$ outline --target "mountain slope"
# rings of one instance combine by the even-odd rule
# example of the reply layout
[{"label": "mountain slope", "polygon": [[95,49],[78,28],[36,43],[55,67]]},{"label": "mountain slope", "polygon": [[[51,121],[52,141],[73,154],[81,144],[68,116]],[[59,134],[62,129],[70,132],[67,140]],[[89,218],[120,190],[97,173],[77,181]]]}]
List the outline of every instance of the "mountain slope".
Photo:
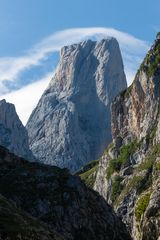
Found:
[{"label": "mountain slope", "polygon": [[34,158],[29,148],[28,137],[27,131],[26,130],[19,118],[16,112],[14,104],[8,103],[4,100],[1,100],[0,103],[0,145],[1,145],[7,148],[12,152],[21,157],[23,157],[27,159],[33,160]]},{"label": "mountain slope", "polygon": [[62,238],[58,233],[56,233],[53,231],[47,226],[41,222],[35,219],[16,207],[14,203],[9,201],[1,195],[0,196],[0,239],[3,240],[33,240],[38,240],[42,239],[49,240],[64,240],[63,236]]},{"label": "mountain slope", "polygon": [[68,168],[73,172],[79,169],[88,162],[94,159],[98,159],[102,154],[107,145],[111,140],[110,105],[111,101],[118,93],[126,88],[126,82],[120,50],[117,41],[113,38],[109,38],[98,42],[94,42],[90,40],[62,48],[61,52],[60,61],[55,74],[50,83],[47,89],[42,96],[37,106],[31,115],[26,127],[28,128],[30,146],[34,154],[41,162],[62,167]]},{"label": "mountain slope", "polygon": [[[31,239],[51,239],[80,240],[95,240],[99,239],[106,240],[129,240],[131,239],[120,219],[115,214],[112,209],[99,194],[89,189],[82,183],[78,177],[70,175],[66,169],[62,169],[41,164],[28,162],[12,154],[4,148],[0,146],[0,230],[0,236],[4,236],[0,239],[8,239],[5,238],[4,229],[8,229],[7,236],[10,237],[9,230],[12,232],[12,228],[16,223],[18,224],[17,229],[13,229],[13,234],[17,235],[18,232],[21,237],[20,239],[29,239],[30,233],[32,237]],[[24,226],[20,224],[21,221],[25,221]],[[2,211],[6,207],[6,212]],[[8,238],[11,239],[18,239],[20,238]],[[12,201],[12,204],[6,201]],[[4,215],[5,221],[2,221]],[[9,219],[7,214],[10,214]],[[40,231],[43,234],[40,236]],[[27,218],[26,213],[29,214]],[[2,194],[5,198],[1,197]]]},{"label": "mountain slope", "polygon": [[160,172],[160,86],[160,39],[158,34],[154,44],[144,60],[138,72],[132,85],[126,90],[121,93],[112,103],[112,124],[113,142],[105,152],[100,161],[96,176],[94,187],[109,203],[113,205],[116,211],[123,219],[135,240],[155,240],[160,238],[160,208],[159,204],[160,194],[159,190],[160,184],[159,180]]}]

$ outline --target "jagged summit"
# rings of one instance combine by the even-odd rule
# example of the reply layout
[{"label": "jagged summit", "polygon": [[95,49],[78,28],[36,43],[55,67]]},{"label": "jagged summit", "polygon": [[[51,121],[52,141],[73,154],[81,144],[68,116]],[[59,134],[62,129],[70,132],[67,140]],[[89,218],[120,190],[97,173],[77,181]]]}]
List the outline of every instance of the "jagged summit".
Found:
[{"label": "jagged summit", "polygon": [[106,37],[108,38],[104,38],[99,41],[94,40],[90,39],[85,40],[79,43],[77,43],[70,45],[62,47],[61,51],[60,52],[61,57],[65,52],[66,51],[72,51],[77,48],[81,48],[79,47],[84,48],[93,47],[98,44],[99,45],[108,44],[106,43],[111,43],[111,40],[113,44],[113,41],[116,45],[118,44],[117,40],[113,37]]},{"label": "jagged summit", "polygon": [[62,48],[60,56],[60,61],[53,77],[48,87],[42,96],[37,106],[32,113],[27,124],[30,146],[33,152],[38,159],[43,162],[61,167],[66,167],[73,171],[75,171],[91,160],[99,158],[106,146],[111,140],[111,131],[110,104],[112,100],[118,93],[126,88],[126,78],[124,72],[122,59],[118,43],[113,37],[96,42],[89,40],[76,44],[70,46],[66,46]]},{"label": "jagged summit", "polygon": [[[108,78],[113,77],[117,73],[122,75],[118,75],[116,84],[119,81],[118,77],[123,77],[125,83],[123,89],[127,87],[126,80],[123,69],[123,64],[118,43],[116,39],[112,37],[96,42],[89,39],[79,43],[63,47],[60,53],[60,62],[57,68],[57,70],[49,85],[48,89],[45,91],[53,91],[60,95],[58,96],[60,97],[69,99],[70,95],[77,94],[78,91],[87,93],[89,89],[85,89],[88,83],[92,83],[91,78],[92,76],[93,80],[96,76],[96,84],[100,83],[101,85],[96,90],[99,95],[98,97],[102,97],[105,98],[106,104],[110,101],[110,95],[105,88],[111,81],[113,80]],[[118,90],[116,89],[119,88],[115,85],[112,90],[113,91],[115,87],[115,93],[113,92],[113,95],[117,95]],[[115,64],[118,69],[114,70],[114,66],[111,64]],[[102,93],[97,91],[104,91]],[[110,72],[113,71],[113,74]],[[121,84],[121,80],[119,84]],[[100,99],[103,101],[104,99]],[[117,56],[114,55],[117,54]],[[72,64],[72,66],[69,65]]]},{"label": "jagged summit", "polygon": [[0,145],[1,145],[7,148],[12,152],[16,154],[21,157],[31,160],[35,159],[34,158],[30,150],[29,149],[28,139],[28,135],[26,130],[19,118],[16,112],[15,106],[11,103],[7,103],[5,99],[4,99],[0,101]]}]

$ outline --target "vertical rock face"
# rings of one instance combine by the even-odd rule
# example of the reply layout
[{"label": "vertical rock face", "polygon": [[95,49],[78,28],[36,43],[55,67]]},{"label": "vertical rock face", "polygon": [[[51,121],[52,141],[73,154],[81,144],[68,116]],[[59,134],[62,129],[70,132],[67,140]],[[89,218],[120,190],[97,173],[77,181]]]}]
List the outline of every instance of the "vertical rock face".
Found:
[{"label": "vertical rock face", "polygon": [[118,93],[126,88],[126,82],[120,50],[117,41],[113,38],[109,38],[98,42],[94,42],[90,40],[62,48],[61,52],[60,61],[57,70],[48,87],[42,96],[36,108],[32,113],[26,126],[28,130],[30,146],[34,154],[40,161],[45,163],[69,168],[71,171],[75,171],[91,160],[99,158],[107,145],[111,140],[110,104],[112,100]]},{"label": "vertical rock face", "polygon": [[145,58],[138,72],[132,85],[118,96],[113,102],[112,107],[112,122],[113,142],[108,148],[100,161],[99,167],[97,172],[95,184],[94,188],[102,195],[103,195],[108,202],[112,204],[117,212],[122,218],[125,223],[132,234],[135,240],[143,240],[145,239],[156,240],[160,238],[160,214],[160,207],[158,203],[160,198],[159,186],[160,166],[160,91],[160,40],[158,36],[157,39]]},{"label": "vertical rock face", "polygon": [[34,158],[30,150],[29,151],[28,136],[27,131],[21,122],[16,112],[14,105],[6,102],[5,100],[1,100],[0,103],[0,145],[1,145],[7,148],[12,152],[21,157],[23,157],[27,159],[33,160]]}]

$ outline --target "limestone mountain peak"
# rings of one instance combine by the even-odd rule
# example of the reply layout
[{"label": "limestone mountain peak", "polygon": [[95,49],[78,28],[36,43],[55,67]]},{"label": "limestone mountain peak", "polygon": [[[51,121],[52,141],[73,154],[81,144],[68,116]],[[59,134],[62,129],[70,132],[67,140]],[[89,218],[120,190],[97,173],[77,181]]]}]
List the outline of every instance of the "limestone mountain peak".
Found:
[{"label": "limestone mountain peak", "polygon": [[118,42],[113,38],[108,38],[97,42],[90,40],[68,46],[62,48],[60,56],[60,60],[55,73],[48,87],[42,96],[37,106],[31,115],[27,124],[30,146],[36,157],[41,161],[46,163],[68,168],[72,171],[75,171],[91,160],[99,158],[106,146],[111,140],[111,131],[110,104],[112,100],[118,93],[126,88],[126,78],[124,72],[123,64]]}]

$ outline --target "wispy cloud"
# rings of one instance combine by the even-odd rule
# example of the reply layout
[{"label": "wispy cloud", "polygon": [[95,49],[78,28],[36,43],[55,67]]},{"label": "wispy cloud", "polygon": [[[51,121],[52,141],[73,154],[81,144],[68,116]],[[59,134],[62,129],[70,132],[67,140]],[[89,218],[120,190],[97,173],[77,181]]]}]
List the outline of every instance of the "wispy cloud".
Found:
[{"label": "wispy cloud", "polygon": [[[111,36],[115,37],[119,42],[124,62],[125,70],[127,76],[128,84],[132,82],[136,71],[138,67],[149,47],[149,44],[145,41],[138,39],[131,35],[117,30],[112,28],[103,28],[96,27],[92,28],[79,28],[69,29],[57,32],[49,36],[38,43],[25,54],[27,55],[16,57],[6,57],[0,58],[0,92],[1,98],[6,98],[7,100],[16,104],[18,114],[19,114],[24,123],[31,112],[35,104],[38,100],[43,91],[37,91],[38,85],[40,89],[46,86],[50,78],[50,73],[41,80],[35,83],[29,85],[19,90],[10,93],[6,95],[3,94],[8,90],[5,83],[6,81],[10,81],[16,84],[17,81],[20,75],[21,74],[28,69],[30,69],[35,66],[41,65],[44,59],[48,57],[49,54],[59,51],[63,46],[82,41],[86,39],[91,38],[95,40],[99,40],[106,37]],[[36,85],[36,95],[34,90],[33,99],[31,99],[31,94],[29,94],[31,100],[27,103],[26,100],[27,95]],[[24,104],[29,104],[28,107],[24,108]]]},{"label": "wispy cloud", "polygon": [[[16,80],[21,72],[32,67],[36,65],[40,65],[42,60],[51,52],[59,51],[62,46],[67,45],[84,40],[88,38],[93,38],[99,40],[106,37],[111,36],[115,37],[119,42],[124,60],[124,64],[126,69],[134,72],[137,66],[144,55],[148,48],[148,44],[146,42],[136,38],[126,33],[110,28],[79,28],[75,29],[68,29],[63,31],[57,32],[50,36],[44,39],[40,42],[34,46],[28,52],[25,56],[15,57],[6,57],[0,58],[0,82],[9,81],[16,81]],[[132,69],[132,63],[134,63],[134,68]]]},{"label": "wispy cloud", "polygon": [[30,84],[20,89],[4,95],[1,95],[0,99],[6,99],[8,103],[9,102],[15,104],[16,110],[20,118],[24,125],[25,125],[30,115],[32,110],[36,107],[37,103],[49,83],[50,80],[53,74],[53,72],[52,72],[50,73],[49,73],[41,79],[40,80]]}]

